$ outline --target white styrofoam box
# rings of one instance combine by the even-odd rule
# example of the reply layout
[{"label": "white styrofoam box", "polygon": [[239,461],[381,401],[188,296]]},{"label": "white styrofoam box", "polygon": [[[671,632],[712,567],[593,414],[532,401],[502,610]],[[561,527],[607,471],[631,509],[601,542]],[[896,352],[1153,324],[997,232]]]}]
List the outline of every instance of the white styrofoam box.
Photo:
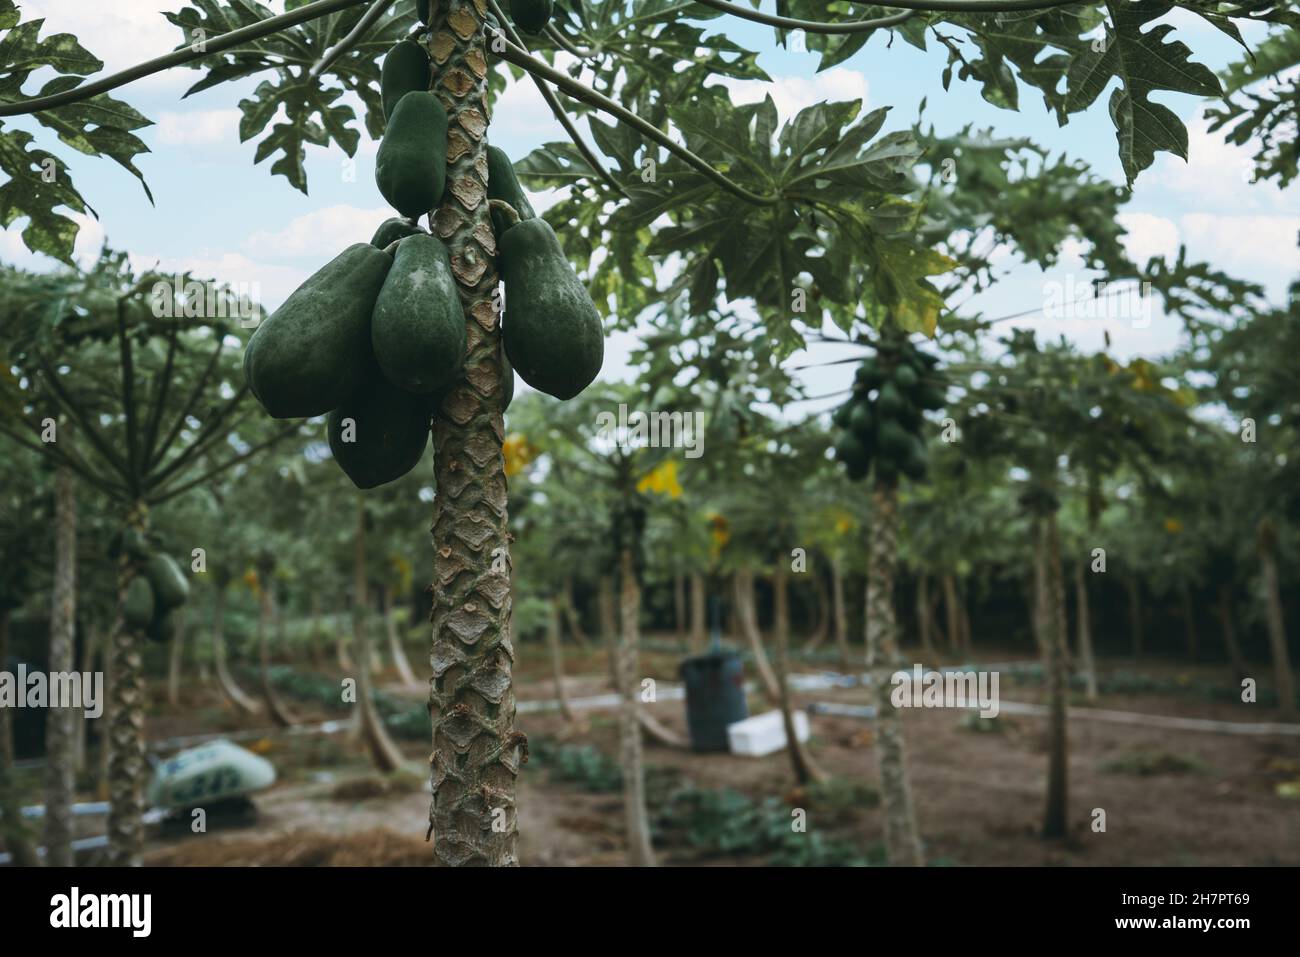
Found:
[{"label": "white styrofoam box", "polygon": [[[780,710],[772,710],[728,725],[729,746],[731,753],[753,756],[761,756],[773,753],[786,747],[787,743],[783,719]],[[792,717],[797,739],[801,742],[807,741],[809,736],[809,723],[807,715],[801,711],[794,711]]]}]

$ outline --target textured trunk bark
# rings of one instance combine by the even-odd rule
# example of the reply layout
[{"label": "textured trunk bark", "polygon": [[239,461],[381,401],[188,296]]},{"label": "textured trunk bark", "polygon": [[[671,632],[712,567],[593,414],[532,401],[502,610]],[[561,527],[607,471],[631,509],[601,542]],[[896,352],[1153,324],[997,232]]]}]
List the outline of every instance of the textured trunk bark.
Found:
[{"label": "textured trunk bark", "polygon": [[357,718],[360,735],[377,770],[387,774],[402,766],[404,759],[400,751],[390,737],[374,704],[370,663],[369,634],[366,619],[368,610],[367,593],[368,578],[367,570],[365,512],[364,496],[357,495],[357,519],[354,537],[354,585],[353,626],[355,655],[358,665]]},{"label": "textured trunk bark", "polygon": [[1042,640],[1048,701],[1048,764],[1046,806],[1042,833],[1045,838],[1058,838],[1066,836],[1068,816],[1068,761],[1066,688],[1064,599],[1057,520],[1055,512],[1036,517],[1035,589]]},{"label": "textured trunk bark", "polygon": [[622,687],[619,682],[617,658],[618,652],[619,630],[617,625],[613,582],[610,576],[602,576],[599,581],[598,590],[598,610],[610,676],[610,687],[617,691]]},{"label": "textured trunk bark", "polygon": [[833,630],[836,646],[839,654],[841,671],[847,674],[852,670],[848,640],[848,622],[845,597],[843,569],[838,558],[833,558],[831,563],[832,579]]},{"label": "textured trunk bark", "polygon": [[184,653],[188,632],[189,611],[187,605],[178,612],[179,618],[174,636],[169,651],[167,690],[167,698],[169,705],[174,707],[178,704]]},{"label": "textured trunk bark", "polygon": [[941,583],[943,592],[947,626],[947,636],[949,640],[949,650],[956,654],[961,654],[961,635],[960,612],[955,579],[951,573],[946,573],[942,576]]},{"label": "textured trunk bark", "polygon": [[764,694],[773,705],[780,707],[781,697],[779,685],[765,651],[755,609],[754,594],[754,579],[752,571],[746,569],[734,573],[733,585],[735,596],[735,612],[738,625],[749,646]]},{"label": "textured trunk bark", "polygon": [[1086,579],[1087,571],[1087,562],[1077,562],[1074,567],[1074,574],[1077,610],[1077,636],[1080,664],[1086,682],[1086,700],[1090,703],[1096,703],[1098,699],[1098,689],[1096,667],[1092,639],[1089,602]]},{"label": "textured trunk bark", "polygon": [[1279,584],[1276,554],[1277,550],[1275,533],[1270,522],[1263,520],[1259,527],[1259,554],[1262,584],[1266,606],[1266,618],[1276,687],[1279,699],[1279,712],[1283,718],[1293,718],[1296,713],[1295,686],[1288,651]]},{"label": "textured trunk bark", "polygon": [[922,655],[932,666],[936,662],[933,640],[932,608],[929,590],[929,575],[923,571],[918,574],[916,599],[917,621]]},{"label": "textured trunk bark", "polygon": [[[14,750],[11,708],[0,708],[0,838],[11,855],[13,865],[20,867],[40,866],[40,859],[21,812],[21,803],[15,791],[13,780]],[[4,667],[8,654],[9,626],[11,610],[0,606],[0,668]]]},{"label": "textured trunk bark", "polygon": [[621,703],[619,722],[629,862],[633,866],[655,866],[655,861],[651,845],[648,813],[646,805],[645,785],[637,679],[639,634],[640,588],[636,578],[632,550],[625,548],[620,555],[621,588],[620,605],[622,626],[617,657]]},{"label": "textured trunk bark", "polygon": [[250,715],[260,712],[260,705],[246,692],[241,688],[229,672],[224,634],[224,616],[226,597],[226,589],[222,583],[218,583],[214,598],[212,637],[215,669],[219,686],[228,701],[240,712]]},{"label": "textured trunk bark", "polygon": [[1127,580],[1127,587],[1129,598],[1129,608],[1130,634],[1134,660],[1138,661],[1142,658],[1144,642],[1140,585],[1139,581],[1131,575]]},{"label": "textured trunk bark", "polygon": [[260,607],[257,630],[259,657],[259,670],[261,693],[271,719],[277,726],[288,727],[296,723],[297,719],[275,691],[270,678],[270,659],[269,634],[272,622],[276,616],[274,592],[269,582],[271,576],[267,574],[260,588]]},{"label": "textured trunk bark", "polygon": [[891,675],[902,663],[897,640],[897,627],[893,596],[897,557],[897,489],[877,481],[872,492],[872,520],[869,546],[866,606],[867,667],[871,675],[876,710],[875,725],[875,742],[885,823],[885,841],[889,864],[896,866],[922,866],[924,862],[906,766],[906,753],[901,716],[891,700]]},{"label": "textured trunk bark", "polygon": [[[61,465],[55,474],[55,557],[48,671],[53,674],[74,672],[76,604],[76,558],[77,536],[76,493],[72,472]],[[75,707],[54,707],[52,702],[47,714],[44,839],[47,865],[56,866],[71,866],[73,862],[71,843],[73,836],[72,806],[74,793],[74,747],[76,712]]]},{"label": "textured trunk bark", "polygon": [[393,611],[392,588],[388,586],[383,593],[383,615],[389,652],[402,684],[409,687],[418,687],[419,683],[403,647]]},{"label": "textured trunk bark", "polygon": [[449,393],[432,419],[436,488],[433,525],[434,567],[431,654],[433,673],[430,695],[432,725],[430,830],[437,862],[444,865],[517,866],[516,784],[519,765],[526,756],[526,736],[516,731],[512,669],[510,564],[507,525],[507,487],[504,473],[500,320],[492,299],[497,288],[496,249],[487,199],[488,63],[482,7],[469,0],[437,0],[427,44],[437,78],[435,85],[449,116],[447,186],[440,205],[429,218],[434,231],[448,246],[465,313],[468,339],[464,381]]},{"label": "textured trunk bark", "polygon": [[1199,644],[1199,636],[1195,616],[1194,604],[1189,585],[1185,582],[1180,584],[1180,606],[1184,622],[1186,647],[1189,660],[1194,663],[1198,660]]},{"label": "textured trunk bark", "polygon": [[1239,682],[1248,675],[1248,665],[1242,653],[1235,629],[1234,612],[1231,585],[1225,582],[1218,585],[1218,594],[1217,611],[1229,663],[1234,673],[1234,678]]},{"label": "textured trunk bark", "polygon": [[[90,719],[85,718],[83,710],[74,710],[75,724],[73,752],[74,758],[74,777],[86,770],[87,747]],[[82,648],[78,670],[83,673],[96,671],[95,659],[99,653],[99,629],[93,624],[86,628]]]},{"label": "textured trunk bark", "polygon": [[109,782],[110,778],[111,738],[115,698],[111,631],[101,632],[100,643],[100,653],[101,667],[104,673],[105,691],[104,711],[96,723],[98,752],[97,757],[96,782],[96,797],[101,800],[107,800],[110,796]]},{"label": "textured trunk bark", "polygon": [[706,647],[706,613],[705,576],[697,572],[690,575],[690,649],[693,654],[701,653]]},{"label": "textured trunk bark", "polygon": [[779,704],[787,741],[787,749],[796,783],[801,786],[824,781],[826,777],[797,736],[793,718],[792,704],[788,686],[788,652],[790,627],[788,605],[788,579],[784,557],[779,555],[773,579],[774,593],[774,628],[777,651],[777,677],[779,693]]},{"label": "textured trunk bark", "polygon": [[577,612],[574,596],[573,581],[571,577],[566,577],[563,582],[562,609],[567,627],[576,644],[585,650],[589,647],[588,639],[581,622],[581,617]]},{"label": "textured trunk bark", "polygon": [[687,614],[686,585],[686,575],[677,572],[674,576],[673,594],[674,598],[674,631],[679,639],[688,637],[689,629]]},{"label": "textured trunk bark", "polygon": [[572,721],[574,716],[570,707],[564,685],[564,671],[560,637],[560,606],[563,600],[558,596],[554,596],[548,603],[546,637],[549,649],[556,692],[562,718],[566,721]]},{"label": "textured trunk bark", "polygon": [[[110,730],[109,784],[110,808],[107,823],[108,844],[106,858],[110,866],[140,866],[143,861],[144,833],[142,819],[144,808],[144,788],[150,769],[146,759],[144,741],[144,704],[145,694],[140,647],[143,636],[127,626],[123,614],[127,592],[137,571],[128,556],[119,559],[117,621],[111,635],[113,715]],[[128,513],[126,525],[144,535],[148,513],[144,506],[136,504]]]}]

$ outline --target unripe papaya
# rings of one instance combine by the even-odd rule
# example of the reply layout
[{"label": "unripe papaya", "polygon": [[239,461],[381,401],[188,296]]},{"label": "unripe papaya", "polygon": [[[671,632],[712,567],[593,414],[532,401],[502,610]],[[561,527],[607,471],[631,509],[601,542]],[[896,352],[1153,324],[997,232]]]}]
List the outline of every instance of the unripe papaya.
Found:
[{"label": "unripe papaya", "polygon": [[555,233],[542,218],[533,218],[511,226],[500,238],[501,271],[506,293],[506,311],[502,334],[506,353],[513,367],[530,386],[560,399],[573,398],[595,379],[603,362],[603,330],[601,320],[592,300],[563,253]]},{"label": "unripe papaya", "polygon": [[510,0],[509,8],[511,20],[517,28],[530,33],[540,33],[549,22],[553,11],[553,0]]},{"label": "unripe papaya", "polygon": [[907,452],[915,439],[898,422],[891,420],[884,420],[877,426],[876,441],[882,455],[896,461],[900,461]]},{"label": "unripe papaya", "polygon": [[148,578],[138,575],[132,579],[128,588],[123,608],[124,620],[130,630],[146,630],[151,624],[155,609],[155,597]]},{"label": "unripe papaya", "polygon": [[916,388],[920,381],[916,370],[910,365],[903,364],[896,369],[893,378],[896,385],[902,390],[906,392]]},{"label": "unripe papaya", "polygon": [[900,470],[909,478],[915,481],[919,481],[924,478],[927,470],[927,463],[924,446],[920,440],[913,436],[913,440],[909,447],[900,460]]},{"label": "unripe papaya", "polygon": [[393,46],[385,57],[381,71],[381,98],[385,119],[390,120],[399,101],[408,93],[429,90],[432,78],[431,64],[426,50],[413,40],[402,40]]},{"label": "unripe papaya", "polygon": [[412,393],[427,394],[448,387],[463,368],[467,341],[465,320],[447,249],[438,238],[424,234],[406,237],[398,244],[393,264],[376,302],[371,327],[373,351],[383,376],[392,384]]},{"label": "unripe papaya", "polygon": [[874,423],[869,402],[860,402],[853,406],[848,425],[853,434],[860,437],[872,435]]},{"label": "unripe papaya", "polygon": [[831,418],[832,424],[841,429],[848,427],[850,419],[856,405],[850,402],[846,402],[835,410]]},{"label": "unripe papaya", "polygon": [[430,424],[426,398],[404,392],[378,376],[328,416],[328,436],[329,446],[336,462],[358,488],[367,489],[396,480],[411,470],[419,461],[427,444]]},{"label": "unripe papaya", "polygon": [[853,434],[849,432],[842,432],[837,437],[833,447],[836,459],[851,468],[865,470],[869,460],[869,455],[868,451],[861,441]]},{"label": "unripe papaya", "polygon": [[172,640],[175,634],[175,616],[173,610],[158,608],[146,631],[147,638],[157,643],[164,644]]},{"label": "unripe papaya", "polygon": [[385,249],[391,244],[412,235],[422,234],[423,230],[419,226],[401,218],[390,218],[379,227],[371,241],[371,245],[379,249]]},{"label": "unripe papaya", "polygon": [[409,92],[399,100],[389,121],[377,154],[376,173],[377,184],[386,201],[405,217],[416,217],[429,212],[440,200],[445,186],[448,122],[445,108],[434,92]]},{"label": "unripe papaya", "polygon": [[899,389],[891,382],[885,382],[880,388],[877,400],[877,405],[881,419],[895,419],[902,413],[905,401]]},{"label": "unripe papaya", "polygon": [[144,573],[150,584],[157,603],[164,609],[179,607],[187,600],[189,593],[189,584],[177,564],[170,556],[163,553],[156,553],[147,560],[144,569]]},{"label": "unripe papaya", "polygon": [[257,328],[244,355],[244,375],[255,395],[270,415],[277,418],[309,417],[330,412],[374,374],[373,360],[370,354],[370,317],[393,259],[369,244],[354,244],[312,276]]},{"label": "unripe papaya", "polygon": [[[519,183],[512,163],[506,153],[497,147],[489,146],[487,150],[488,156],[488,197],[506,202],[516,210],[521,220],[534,218],[536,214]],[[511,225],[503,214],[494,209],[490,212],[496,235],[501,236]]]}]

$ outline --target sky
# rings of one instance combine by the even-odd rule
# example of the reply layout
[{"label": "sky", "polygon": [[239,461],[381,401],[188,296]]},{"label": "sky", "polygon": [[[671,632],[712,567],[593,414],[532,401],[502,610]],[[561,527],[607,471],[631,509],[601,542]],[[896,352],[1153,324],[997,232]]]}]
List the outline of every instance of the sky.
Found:
[{"label": "sky", "polygon": [[[367,241],[377,224],[392,215],[373,182],[376,143],[363,136],[353,167],[340,148],[308,148],[308,196],[253,161],[255,142],[239,143],[239,101],[253,90],[258,79],[220,86],[183,100],[184,91],[203,74],[176,68],[114,92],[156,123],[139,134],[153,152],[137,158],[156,200],[152,207],[136,179],[112,162],[76,154],[28,118],[4,121],[32,131],[69,166],[75,183],[100,217],[83,219],[77,258],[92,262],[104,241],[129,252],[135,266],[185,270],[254,291],[272,309],[309,275],[351,243]],[[1123,182],[1107,106],[1109,87],[1089,110],[1059,128],[1036,94],[1022,87],[1020,112],[997,109],[980,98],[977,84],[954,81],[947,92],[939,80],[947,55],[937,48],[925,52],[878,34],[849,61],[819,74],[815,54],[777,48],[771,29],[727,17],[709,22],[749,49],[763,50],[759,60],[772,82],[728,82],[738,102],[772,95],[783,120],[819,101],[861,99],[865,108],[892,107],[884,132],[911,127],[924,98],[926,119],[943,135],[970,123],[1005,136],[1029,136],[1054,154],[1087,160],[1100,176]],[[1233,147],[1208,130],[1195,97],[1157,94],[1190,128],[1190,161],[1163,153],[1139,178],[1123,218],[1129,251],[1139,261],[1187,245],[1192,259],[1204,259],[1235,275],[1262,283],[1277,302],[1300,271],[1300,184],[1283,191],[1269,184],[1250,184],[1250,148]],[[182,37],[161,13],[182,8],[183,0],[110,0],[18,0],[25,18],[45,17],[45,33],[74,32],[110,73],[170,51]],[[1181,324],[1157,311],[1152,316],[1027,316],[1010,325],[1034,326],[1048,339],[1064,335],[1085,350],[1097,350],[1108,331],[1118,358],[1157,357],[1178,346]],[[1069,251],[1048,274],[1006,255],[999,257],[1000,282],[964,307],[995,317],[1040,308],[1052,287],[1078,296],[1092,277]],[[489,136],[515,158],[566,136],[529,81],[513,84],[496,105]],[[1176,10],[1169,18],[1197,60],[1216,70],[1241,57],[1240,46],[1200,18]],[[53,269],[53,261],[25,250],[19,221],[0,234],[0,260],[27,268]],[[814,396],[848,387],[852,366],[834,365],[799,372]],[[601,379],[629,379],[629,335],[611,336]],[[821,345],[789,358],[789,366],[805,366],[836,358],[838,347]],[[555,197],[532,196],[543,215]],[[29,91],[44,81],[38,72],[28,84]]]}]

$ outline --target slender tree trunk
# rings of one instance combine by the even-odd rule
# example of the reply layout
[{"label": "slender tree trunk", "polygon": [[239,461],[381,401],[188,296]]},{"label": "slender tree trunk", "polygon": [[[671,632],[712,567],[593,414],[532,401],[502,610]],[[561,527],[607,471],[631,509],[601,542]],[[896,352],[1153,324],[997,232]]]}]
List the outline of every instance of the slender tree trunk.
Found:
[{"label": "slender tree trunk", "polygon": [[275,691],[270,676],[270,660],[269,633],[272,621],[276,614],[273,587],[270,582],[271,575],[267,574],[264,581],[260,582],[260,608],[257,632],[258,640],[260,681],[262,696],[267,708],[268,713],[277,726],[288,727],[296,723],[297,719]]},{"label": "slender tree trunk", "polygon": [[1285,718],[1293,718],[1296,713],[1296,700],[1294,680],[1289,658],[1278,575],[1276,537],[1271,523],[1266,519],[1260,522],[1258,537],[1262,584],[1266,606],[1266,618],[1275,680],[1279,701],[1279,714]]},{"label": "slender tree trunk", "polygon": [[335,648],[336,662],[339,670],[345,674],[351,673],[354,667],[351,656],[347,648],[347,640],[341,627],[335,629]]},{"label": "slender tree trunk", "polygon": [[1218,585],[1218,596],[1217,609],[1226,651],[1235,679],[1239,682],[1248,675],[1248,665],[1243,655],[1236,634],[1231,584],[1225,582]]},{"label": "slender tree trunk", "polygon": [[570,575],[563,580],[562,604],[561,608],[570,633],[576,643],[584,650],[589,647],[588,639],[581,622],[581,617],[577,612],[576,604],[574,598],[573,580]]},{"label": "slender tree trunk", "polygon": [[563,599],[559,596],[553,596],[548,604],[546,635],[551,658],[553,675],[561,716],[566,721],[572,721],[574,716],[570,707],[564,684],[564,669],[560,638],[560,607]]},{"label": "slender tree trunk", "polygon": [[357,720],[361,738],[377,770],[383,773],[390,773],[403,765],[404,759],[400,751],[390,737],[374,703],[370,662],[369,633],[366,620],[369,607],[364,496],[357,494],[357,519],[354,537],[354,585],[353,624],[355,659],[358,665],[357,700]]},{"label": "slender tree trunk", "polygon": [[705,649],[707,628],[706,619],[706,613],[705,576],[701,573],[695,572],[690,575],[690,649],[693,654],[699,654]]},{"label": "slender tree trunk", "polygon": [[885,823],[885,841],[889,864],[896,866],[922,866],[924,862],[906,765],[906,753],[901,716],[891,699],[891,676],[902,663],[897,638],[897,624],[893,598],[897,557],[897,489],[877,481],[872,492],[872,519],[869,546],[866,606],[866,631],[867,667],[871,677],[876,710],[875,725],[875,742]]},{"label": "slender tree trunk", "polygon": [[620,710],[620,736],[629,860],[631,866],[655,866],[655,861],[650,841],[649,819],[646,804],[644,769],[642,750],[641,726],[638,716],[639,709],[637,672],[638,660],[640,595],[631,548],[624,548],[620,553],[621,595],[620,601],[622,626],[617,659],[622,702]]},{"label": "slender tree trunk", "polygon": [[[72,473],[66,466],[59,466],[55,476],[55,559],[48,670],[50,674],[74,672],[75,662],[77,512],[76,507],[76,492]],[[75,706],[59,707],[52,700],[47,715],[44,839],[47,863],[52,866],[71,866],[73,862],[71,843],[73,835],[72,807],[75,787],[74,766]]]},{"label": "slender tree trunk", "polygon": [[947,623],[947,636],[949,640],[949,650],[956,654],[962,654],[960,615],[955,577],[950,573],[945,573],[941,579]]},{"label": "slender tree trunk", "polygon": [[757,619],[754,597],[754,577],[752,571],[745,569],[736,572],[732,579],[735,596],[735,609],[738,625],[749,646],[764,694],[773,705],[780,707],[781,695],[779,684],[765,652]]},{"label": "slender tree trunk", "polygon": [[963,584],[959,591],[959,618],[961,637],[961,645],[966,655],[970,655],[972,651],[972,633],[969,606],[968,588]]},{"label": "slender tree trunk", "polygon": [[688,630],[686,588],[686,576],[680,572],[674,575],[674,630],[679,639],[688,637]]},{"label": "slender tree trunk", "polygon": [[[11,709],[0,707],[0,838],[9,852],[14,865],[20,867],[38,866],[41,861],[31,835],[21,812],[21,803],[15,789],[13,779],[13,769],[15,758]],[[0,671],[6,667],[8,655],[9,627],[11,612],[8,607],[0,607]]]},{"label": "slender tree trunk", "polygon": [[219,685],[225,697],[239,712],[250,715],[260,713],[261,707],[253,698],[238,685],[228,667],[224,630],[224,615],[226,599],[226,589],[223,583],[218,583],[214,596],[212,641],[213,643],[214,667]]},{"label": "slender tree trunk", "polygon": [[790,627],[788,605],[788,578],[784,556],[778,556],[773,579],[774,593],[774,628],[777,651],[777,675],[779,694],[779,704],[787,741],[787,749],[796,783],[800,786],[824,781],[826,776],[817,765],[803,743],[799,741],[794,723],[792,705],[788,684],[788,652]]},{"label": "slender tree trunk", "polygon": [[189,610],[187,605],[178,612],[179,619],[169,651],[167,690],[167,698],[169,705],[174,707],[178,704],[184,653],[189,630]]},{"label": "slender tree trunk", "polygon": [[929,577],[925,571],[919,571],[916,584],[916,601],[917,623],[922,654],[926,661],[932,664],[936,661],[933,643],[931,608],[929,590]]},{"label": "slender tree trunk", "polygon": [[814,625],[805,644],[806,651],[814,651],[818,649],[828,636],[830,623],[829,602],[826,586],[820,575],[812,571],[812,579],[815,613]]},{"label": "slender tree trunk", "polygon": [[610,686],[618,692],[621,688],[619,681],[617,660],[619,636],[620,632],[617,623],[613,579],[609,576],[601,576],[598,586],[598,612],[606,650],[610,675]]},{"label": "slender tree trunk", "polygon": [[112,632],[102,632],[99,643],[101,664],[104,675],[105,689],[103,712],[97,721],[97,740],[98,746],[96,784],[96,795],[101,800],[109,799],[111,793],[109,785],[110,775],[111,741],[115,701],[112,644]]},{"label": "slender tree trunk", "polygon": [[1074,567],[1074,572],[1077,612],[1077,628],[1080,662],[1086,685],[1086,700],[1090,703],[1096,703],[1098,699],[1098,686],[1096,668],[1092,639],[1089,602],[1086,579],[1087,571],[1087,562],[1077,562]]},{"label": "slender tree trunk", "polygon": [[323,631],[321,605],[319,592],[315,589],[311,589],[309,602],[311,619],[310,652],[310,658],[313,668],[322,669],[324,665],[322,658],[321,640]]},{"label": "slender tree trunk", "polygon": [[419,684],[402,644],[393,609],[392,588],[387,586],[383,593],[383,615],[390,655],[403,685],[416,688]]},{"label": "slender tree trunk", "polygon": [[852,670],[848,640],[848,619],[845,600],[844,579],[841,563],[838,557],[833,557],[831,562],[832,578],[832,598],[834,639],[839,653],[841,670],[848,675]]},{"label": "slender tree trunk", "polygon": [[[106,858],[110,866],[140,866],[143,862],[144,835],[143,822],[145,783],[150,772],[144,742],[144,713],[145,687],[140,646],[143,636],[126,625],[123,613],[128,590],[137,570],[129,557],[124,554],[119,560],[118,589],[118,619],[111,636],[113,710],[110,731],[109,783],[110,807],[107,824],[108,844]],[[144,535],[147,510],[138,503],[129,512],[126,525]]]},{"label": "slender tree trunk", "polygon": [[1130,572],[1126,582],[1129,598],[1130,633],[1134,660],[1137,661],[1141,659],[1143,652],[1143,629],[1140,584],[1136,577]]},{"label": "slender tree trunk", "polygon": [[1179,589],[1181,610],[1184,621],[1186,645],[1189,661],[1194,663],[1198,660],[1199,642],[1199,635],[1195,618],[1193,598],[1188,583],[1182,582]]},{"label": "slender tree trunk", "polygon": [[433,728],[431,830],[436,861],[445,865],[517,866],[518,828],[515,797],[519,763],[526,758],[526,736],[515,730],[515,699],[512,684],[511,601],[506,482],[504,475],[500,319],[493,302],[499,279],[493,260],[496,250],[486,193],[489,58],[485,48],[484,8],[469,0],[438,0],[427,43],[449,119],[447,186],[441,205],[430,218],[435,232],[448,246],[467,321],[468,343],[464,381],[449,393],[432,419],[436,486],[433,527],[434,571],[431,660],[433,667],[430,701]]},{"label": "slender tree trunk", "polygon": [[[75,710],[74,769],[74,774],[79,774],[85,770],[90,719],[85,718],[84,710]],[[99,651],[99,628],[92,623],[86,628],[78,670],[83,673],[93,673],[96,669],[95,661]]]},{"label": "slender tree trunk", "polygon": [[1048,694],[1048,768],[1045,817],[1042,834],[1046,839],[1066,836],[1068,817],[1068,763],[1066,673],[1063,649],[1065,641],[1064,601],[1056,513],[1036,516],[1035,589]]}]

